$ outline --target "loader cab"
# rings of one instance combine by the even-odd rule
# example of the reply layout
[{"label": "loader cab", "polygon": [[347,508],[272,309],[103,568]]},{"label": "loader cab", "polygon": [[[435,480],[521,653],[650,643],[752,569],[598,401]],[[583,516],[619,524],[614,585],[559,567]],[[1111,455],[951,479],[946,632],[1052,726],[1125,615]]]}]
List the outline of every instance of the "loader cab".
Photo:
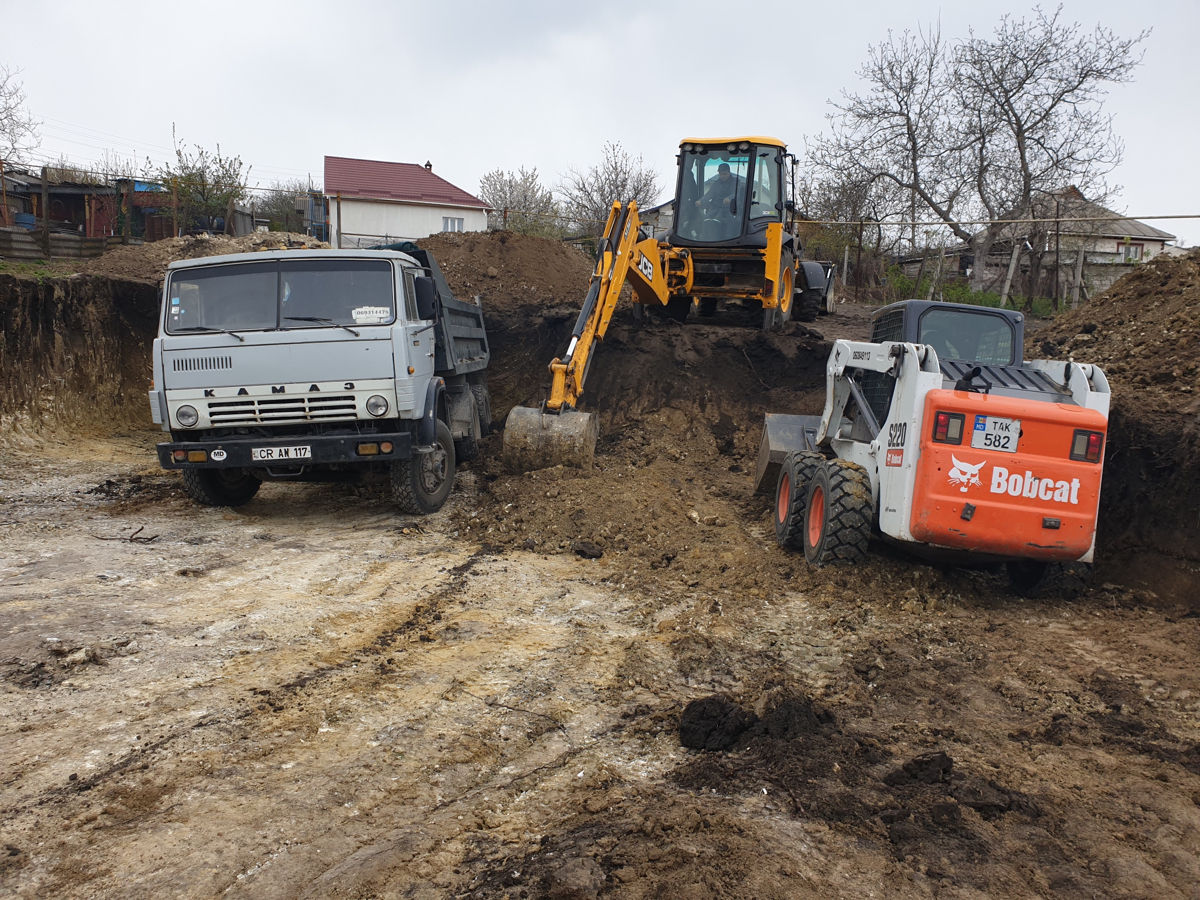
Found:
[{"label": "loader cab", "polygon": [[786,193],[785,164],[786,146],[773,138],[737,138],[713,140],[685,140],[680,147],[676,194],[676,209],[669,241],[678,246],[767,246],[767,225],[784,220]]}]

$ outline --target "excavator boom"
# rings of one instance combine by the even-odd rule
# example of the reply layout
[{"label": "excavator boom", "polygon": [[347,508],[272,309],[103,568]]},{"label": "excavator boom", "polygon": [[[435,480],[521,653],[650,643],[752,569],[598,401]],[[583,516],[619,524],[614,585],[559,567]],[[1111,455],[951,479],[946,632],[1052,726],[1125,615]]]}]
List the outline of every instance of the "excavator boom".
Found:
[{"label": "excavator boom", "polygon": [[[504,458],[508,467],[516,471],[560,465],[590,466],[599,434],[595,414],[577,411],[596,346],[604,338],[625,284],[629,284],[639,303],[667,306],[672,296],[663,259],[687,260],[687,251],[676,251],[643,234],[636,201],[626,204],[615,202],[609,213],[585,299],[564,353],[549,364],[552,380],[550,396],[542,408],[515,407],[509,412],[504,431]],[[681,279],[690,282],[690,270]],[[675,268],[687,270],[686,264]]]}]

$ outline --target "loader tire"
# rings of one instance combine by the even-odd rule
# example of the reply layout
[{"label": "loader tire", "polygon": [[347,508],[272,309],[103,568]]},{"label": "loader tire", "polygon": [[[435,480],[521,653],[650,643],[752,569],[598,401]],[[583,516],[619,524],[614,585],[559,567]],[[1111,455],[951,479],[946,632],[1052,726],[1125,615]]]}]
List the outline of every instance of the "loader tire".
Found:
[{"label": "loader tire", "polygon": [[844,459],[827,460],[815,473],[808,488],[802,541],[807,562],[814,567],[840,563],[855,563],[865,559],[872,523],[872,497],[869,476],[865,469]]},{"label": "loader tire", "polygon": [[252,475],[240,469],[214,469],[184,468],[181,473],[185,492],[196,502],[202,505],[224,507],[239,507],[249,502],[257,493],[261,485],[260,481]]},{"label": "loader tire", "polygon": [[782,547],[794,550],[802,549],[801,535],[805,524],[805,513],[809,483],[815,471],[823,465],[825,458],[819,453],[811,451],[797,451],[787,455],[781,467],[777,481],[775,497],[775,532],[777,543]]},{"label": "loader tire", "polygon": [[404,512],[419,515],[431,514],[442,508],[453,486],[455,474],[455,459],[454,442],[448,426],[439,419],[436,428],[435,448],[430,452],[414,454],[413,458],[393,462],[390,473],[393,498],[399,508]]}]

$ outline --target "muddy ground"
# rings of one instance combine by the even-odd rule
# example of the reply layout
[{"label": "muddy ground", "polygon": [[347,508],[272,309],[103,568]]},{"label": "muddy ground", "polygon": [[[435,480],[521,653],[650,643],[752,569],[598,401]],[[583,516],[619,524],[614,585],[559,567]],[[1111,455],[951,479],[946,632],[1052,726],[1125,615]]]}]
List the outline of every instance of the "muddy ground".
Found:
[{"label": "muddy ground", "polygon": [[[241,510],[198,509],[156,464],[144,396],[154,291],[128,284],[139,263],[127,259],[115,270],[48,282],[0,277],[4,385],[0,395],[0,730],[0,894],[17,896],[656,897],[939,896],[1191,897],[1200,881],[1200,678],[1197,673],[1195,417],[1171,414],[1197,386],[1192,357],[1163,350],[1195,337],[1196,258],[1138,272],[1149,280],[1035,330],[1048,349],[1105,364],[1115,387],[1098,566],[1090,579],[1061,575],[1036,599],[1013,595],[997,571],[933,568],[875,544],[865,566],[817,571],[775,546],[767,503],[750,490],[763,412],[819,411],[828,339],[865,336],[870,309],[847,303],[809,328],[795,322],[775,336],[724,321],[615,320],[588,384],[603,430],[595,468],[508,475],[498,466],[499,435],[491,436],[440,514],[421,519],[395,514],[382,486],[268,485]],[[512,404],[537,400],[578,307],[591,263],[558,243],[457,234],[432,241],[454,288],[483,299],[493,340],[496,425]]]}]

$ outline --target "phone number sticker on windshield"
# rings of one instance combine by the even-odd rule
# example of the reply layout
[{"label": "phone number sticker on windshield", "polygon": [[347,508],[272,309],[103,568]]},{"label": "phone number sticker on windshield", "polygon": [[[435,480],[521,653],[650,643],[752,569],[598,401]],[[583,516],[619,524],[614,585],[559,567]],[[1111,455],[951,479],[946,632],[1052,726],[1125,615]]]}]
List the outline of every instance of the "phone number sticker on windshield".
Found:
[{"label": "phone number sticker on windshield", "polygon": [[311,459],[311,445],[298,446],[251,448],[251,460],[257,462],[269,462],[307,460]]},{"label": "phone number sticker on windshield", "polygon": [[974,448],[1016,453],[1020,434],[1021,420],[976,414],[970,445]]}]

